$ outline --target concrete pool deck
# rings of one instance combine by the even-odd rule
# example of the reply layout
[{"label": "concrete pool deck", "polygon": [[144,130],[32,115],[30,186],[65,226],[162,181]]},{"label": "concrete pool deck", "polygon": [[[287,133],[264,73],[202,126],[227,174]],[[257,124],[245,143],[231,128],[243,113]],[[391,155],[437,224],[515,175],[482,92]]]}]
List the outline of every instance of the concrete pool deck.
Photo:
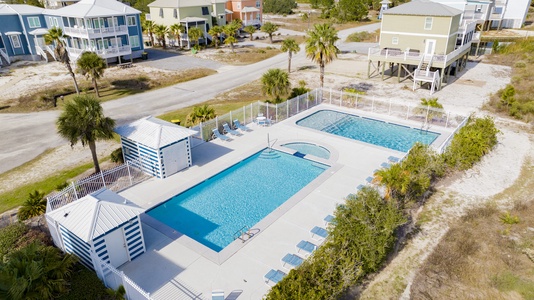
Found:
[{"label": "concrete pool deck", "polygon": [[[295,122],[321,109],[331,109],[419,128],[422,123],[356,110],[323,104],[269,127],[249,126],[254,130],[227,142],[217,140],[199,145],[192,150],[193,166],[165,179],[150,179],[119,193],[125,198],[146,209],[153,207],[194,185],[240,161],[267,146],[267,134],[276,149],[285,143],[298,141],[315,143],[328,149],[332,153],[329,160],[316,159],[332,166],[285,203],[253,227],[255,235],[244,243],[237,240],[218,254],[186,236],[170,233],[150,221],[142,221],[147,252],[131,262],[127,263],[119,268],[155,299],[210,299],[212,290],[221,289],[228,295],[233,292],[231,299],[260,299],[270,290],[262,277],[271,269],[278,269],[288,273],[288,269],[282,267],[281,260],[287,253],[296,253],[296,244],[303,239],[318,244],[308,232],[315,226],[325,227],[324,217],[334,212],[336,205],[343,203],[346,196],[357,191],[357,185],[366,183],[365,178],[371,176],[389,156],[403,157],[404,153],[364,143],[299,126]],[[455,128],[446,129],[434,126],[430,130],[442,134],[432,145],[437,149]],[[265,198],[269,199],[269,191],[257,191],[265,194]]]}]

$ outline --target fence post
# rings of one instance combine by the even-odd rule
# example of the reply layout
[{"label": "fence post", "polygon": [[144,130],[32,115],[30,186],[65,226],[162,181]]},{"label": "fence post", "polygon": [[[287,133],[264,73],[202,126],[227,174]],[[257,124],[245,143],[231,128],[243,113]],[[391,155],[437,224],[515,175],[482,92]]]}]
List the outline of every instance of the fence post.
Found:
[{"label": "fence post", "polygon": [[204,141],[203,132],[203,127],[202,120],[199,125],[200,131],[200,136],[203,141]]},{"label": "fence post", "polygon": [[297,105],[297,112],[296,112],[298,115],[299,111],[299,107],[300,97],[299,95],[296,99]]},{"label": "fence post", "polygon": [[269,119],[269,105],[267,102],[266,107],[266,118]]},{"label": "fence post", "polygon": [[318,102],[318,89],[315,89],[315,105],[319,104],[318,103],[317,100]]},{"label": "fence post", "polygon": [[106,187],[106,185],[105,180],[103,174],[103,173],[104,172],[100,171],[101,178],[105,189]]},{"label": "fence post", "polygon": [[287,115],[286,119],[290,118],[289,117],[289,102],[293,100],[287,100],[286,103],[286,115]]},{"label": "fence post", "polygon": [[246,106],[243,106],[243,124],[247,124],[246,119]]},{"label": "fence post", "polygon": [[448,124],[449,120],[450,112],[447,113],[446,126],[444,127],[448,128]]},{"label": "fence post", "polygon": [[309,109],[309,92],[306,92],[306,109]]},{"label": "fence post", "polygon": [[429,110],[430,106],[427,106],[427,111],[425,119],[425,125],[428,124],[428,120]]},{"label": "fence post", "polygon": [[218,131],[218,126],[219,128],[218,123],[218,116],[215,117],[216,127]]},{"label": "fence post", "polygon": [[356,94],[355,107],[357,110],[358,106],[358,100],[359,94]]},{"label": "fence post", "polygon": [[341,90],[340,95],[340,106],[339,104],[340,108],[342,106],[343,98],[343,90]]},{"label": "fence post", "polygon": [[132,178],[130,170],[130,165],[129,161],[126,161],[127,168],[130,182],[130,185],[133,185]]},{"label": "fence post", "polygon": [[232,116],[232,111],[230,111],[229,115],[230,113],[230,120],[229,124],[232,125],[233,124],[232,121],[233,123]]},{"label": "fence post", "polygon": [[250,112],[251,118],[251,122],[253,122],[253,111],[252,102],[250,105]]},{"label": "fence post", "polygon": [[275,122],[278,123],[278,105],[276,105],[275,108]]},{"label": "fence post", "polygon": [[78,200],[78,196],[76,191],[76,187],[74,181],[72,182],[72,186],[74,193],[74,197],[75,195],[76,200]]},{"label": "fence post", "polygon": [[330,88],[330,92],[329,99],[330,105],[332,102],[332,88]]},{"label": "fence post", "polygon": [[409,116],[410,106],[407,106],[406,120],[407,118],[408,120]]}]

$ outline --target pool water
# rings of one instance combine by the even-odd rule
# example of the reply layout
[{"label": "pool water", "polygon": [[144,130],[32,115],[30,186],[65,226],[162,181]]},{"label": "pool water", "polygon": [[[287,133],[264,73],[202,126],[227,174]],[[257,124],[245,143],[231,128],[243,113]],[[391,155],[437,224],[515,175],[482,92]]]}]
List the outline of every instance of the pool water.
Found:
[{"label": "pool water", "polygon": [[372,119],[330,110],[321,110],[301,120],[297,121],[297,125],[306,127],[337,135],[348,138],[404,152],[408,152],[416,142],[420,142],[424,144],[431,144],[440,134],[435,132],[425,131],[409,127]]},{"label": "pool water", "polygon": [[274,150],[265,149],[232,166],[197,185],[177,195],[147,212],[152,217],[214,250],[219,252],[234,240],[234,234],[240,230],[243,226],[252,227],[326,170],[329,166],[289,154]]},{"label": "pool water", "polygon": [[324,147],[309,143],[300,142],[297,142],[293,143],[284,144],[281,146],[286,147],[292,149],[304,154],[309,155],[307,154],[313,155],[317,157],[325,159],[329,159],[330,157],[330,151],[329,151],[325,148]]}]

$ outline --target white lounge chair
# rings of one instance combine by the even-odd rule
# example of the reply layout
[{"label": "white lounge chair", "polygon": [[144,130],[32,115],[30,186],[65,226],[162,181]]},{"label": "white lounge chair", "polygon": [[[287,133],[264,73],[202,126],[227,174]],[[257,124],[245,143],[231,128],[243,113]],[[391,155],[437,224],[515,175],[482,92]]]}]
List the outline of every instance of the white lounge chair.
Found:
[{"label": "white lounge chair", "polygon": [[228,124],[229,123],[224,123],[223,126],[223,128],[226,132],[231,134],[235,136],[240,136],[243,134],[239,132],[230,128]]},{"label": "white lounge chair", "polygon": [[212,131],[215,136],[216,137],[224,141],[230,141],[231,139],[231,138],[225,135],[220,133],[217,128],[214,128]]}]

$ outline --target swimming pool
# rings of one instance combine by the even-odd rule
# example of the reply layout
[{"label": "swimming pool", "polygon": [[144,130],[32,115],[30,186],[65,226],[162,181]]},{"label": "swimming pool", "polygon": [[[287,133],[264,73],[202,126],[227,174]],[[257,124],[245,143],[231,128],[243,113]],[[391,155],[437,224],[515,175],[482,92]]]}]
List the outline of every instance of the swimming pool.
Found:
[{"label": "swimming pool", "polygon": [[327,159],[331,158],[330,157],[330,151],[323,147],[315,144],[303,142],[295,142],[291,143],[284,144],[281,146],[286,147],[295,150],[306,155],[310,154],[320,158]]},{"label": "swimming pool", "polygon": [[431,144],[440,134],[381,121],[350,114],[329,110],[320,110],[296,122],[300,126],[306,127],[337,135],[348,138],[404,152],[408,152],[416,142],[420,142],[424,144]]},{"label": "swimming pool", "polygon": [[219,252],[234,240],[234,233],[238,232],[243,226],[252,227],[325,171],[329,166],[279,151],[264,149],[193,187],[177,195],[147,212],[152,217],[210,248],[215,251]]}]

